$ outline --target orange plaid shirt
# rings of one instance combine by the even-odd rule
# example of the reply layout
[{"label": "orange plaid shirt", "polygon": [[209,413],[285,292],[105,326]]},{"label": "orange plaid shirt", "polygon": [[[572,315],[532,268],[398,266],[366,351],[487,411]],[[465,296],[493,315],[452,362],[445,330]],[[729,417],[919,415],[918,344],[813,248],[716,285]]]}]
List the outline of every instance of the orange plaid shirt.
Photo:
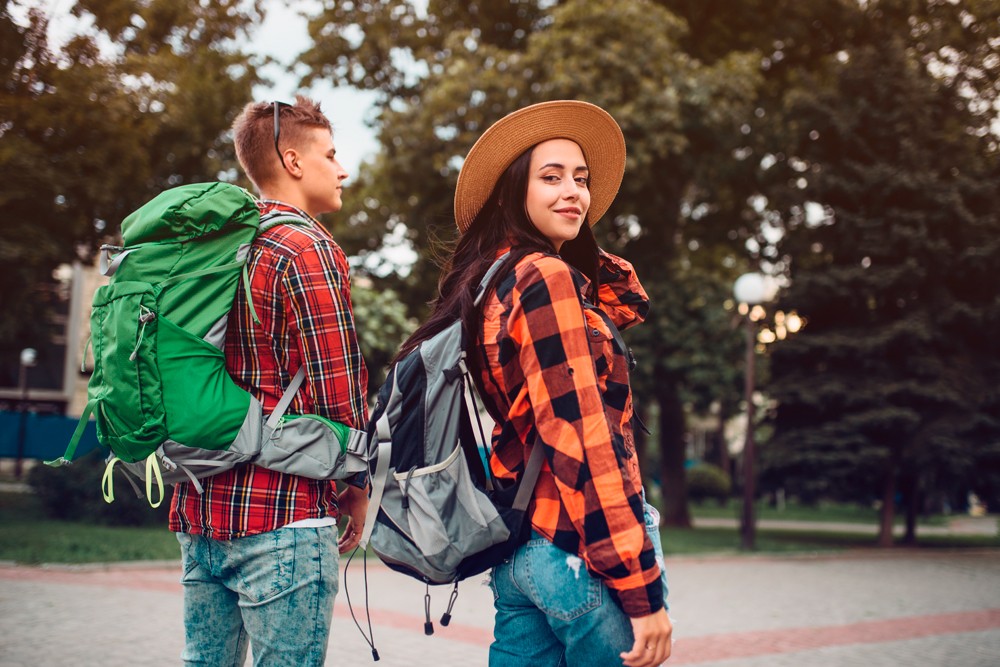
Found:
[{"label": "orange plaid shirt", "polygon": [[[493,431],[491,466],[497,477],[513,479],[523,468],[534,444],[545,447],[545,461],[536,486],[530,515],[533,528],[560,548],[581,557],[592,574],[602,579],[627,615],[639,618],[664,608],[663,590],[653,547],[645,531],[642,488],[631,423],[633,411],[627,361],[601,316],[582,307],[589,280],[557,256],[533,253],[523,258],[484,303],[484,321],[477,348],[481,385],[494,414],[502,416]],[[642,321],[648,311],[648,298],[629,263],[620,258],[601,252],[599,306],[621,330]]]}]

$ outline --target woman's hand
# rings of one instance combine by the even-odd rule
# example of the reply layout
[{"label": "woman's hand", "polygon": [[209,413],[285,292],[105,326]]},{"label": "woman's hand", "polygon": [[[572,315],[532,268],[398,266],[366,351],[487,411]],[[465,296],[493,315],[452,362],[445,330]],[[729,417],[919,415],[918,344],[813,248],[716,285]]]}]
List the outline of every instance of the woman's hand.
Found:
[{"label": "woman's hand", "polygon": [[647,616],[636,618],[630,618],[633,630],[635,641],[631,651],[620,654],[624,667],[653,667],[662,663],[670,657],[672,646],[672,625],[665,608]]}]

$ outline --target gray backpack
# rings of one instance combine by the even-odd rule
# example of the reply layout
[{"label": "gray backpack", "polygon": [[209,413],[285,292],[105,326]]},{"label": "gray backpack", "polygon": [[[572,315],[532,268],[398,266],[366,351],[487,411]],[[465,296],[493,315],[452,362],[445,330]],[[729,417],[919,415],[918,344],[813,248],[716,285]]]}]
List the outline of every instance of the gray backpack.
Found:
[{"label": "gray backpack", "polygon": [[[488,441],[479,416],[474,383],[466,365],[466,337],[459,319],[391,366],[368,425],[368,452],[372,490],[360,547],[371,546],[380,559],[391,568],[429,584],[453,584],[496,565],[527,540],[531,528],[526,511],[542,464],[542,447],[534,447],[519,484],[505,485],[493,476],[488,465]],[[478,287],[475,303],[479,305],[489,281],[506,258],[506,254],[495,262]],[[424,632],[433,632],[428,613]],[[441,623],[448,625],[451,604]]]}]

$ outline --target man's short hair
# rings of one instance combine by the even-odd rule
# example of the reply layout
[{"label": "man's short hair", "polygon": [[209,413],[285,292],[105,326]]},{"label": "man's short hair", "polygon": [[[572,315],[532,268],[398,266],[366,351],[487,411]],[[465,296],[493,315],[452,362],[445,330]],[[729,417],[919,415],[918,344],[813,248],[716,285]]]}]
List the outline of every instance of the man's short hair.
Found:
[{"label": "man's short hair", "polygon": [[271,183],[282,168],[275,146],[274,133],[274,104],[279,105],[280,123],[279,149],[283,150],[290,147],[299,148],[308,129],[317,128],[332,131],[331,123],[321,111],[320,104],[299,94],[293,104],[274,102],[248,103],[235,120],[233,126],[235,147],[238,160],[249,178],[258,189]]}]

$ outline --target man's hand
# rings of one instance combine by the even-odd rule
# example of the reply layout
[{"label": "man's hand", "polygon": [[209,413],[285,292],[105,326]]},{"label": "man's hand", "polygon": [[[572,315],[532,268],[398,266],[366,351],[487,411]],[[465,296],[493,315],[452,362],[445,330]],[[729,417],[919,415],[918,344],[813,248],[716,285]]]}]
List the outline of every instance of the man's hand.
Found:
[{"label": "man's hand", "polygon": [[338,492],[338,505],[342,516],[346,516],[347,520],[338,539],[339,552],[343,554],[355,548],[360,542],[368,506],[368,497],[367,490],[348,485]]},{"label": "man's hand", "polygon": [[620,654],[624,667],[653,667],[661,664],[669,658],[672,648],[672,624],[664,608],[655,613],[644,617],[630,619],[632,625],[635,641],[631,651]]}]

